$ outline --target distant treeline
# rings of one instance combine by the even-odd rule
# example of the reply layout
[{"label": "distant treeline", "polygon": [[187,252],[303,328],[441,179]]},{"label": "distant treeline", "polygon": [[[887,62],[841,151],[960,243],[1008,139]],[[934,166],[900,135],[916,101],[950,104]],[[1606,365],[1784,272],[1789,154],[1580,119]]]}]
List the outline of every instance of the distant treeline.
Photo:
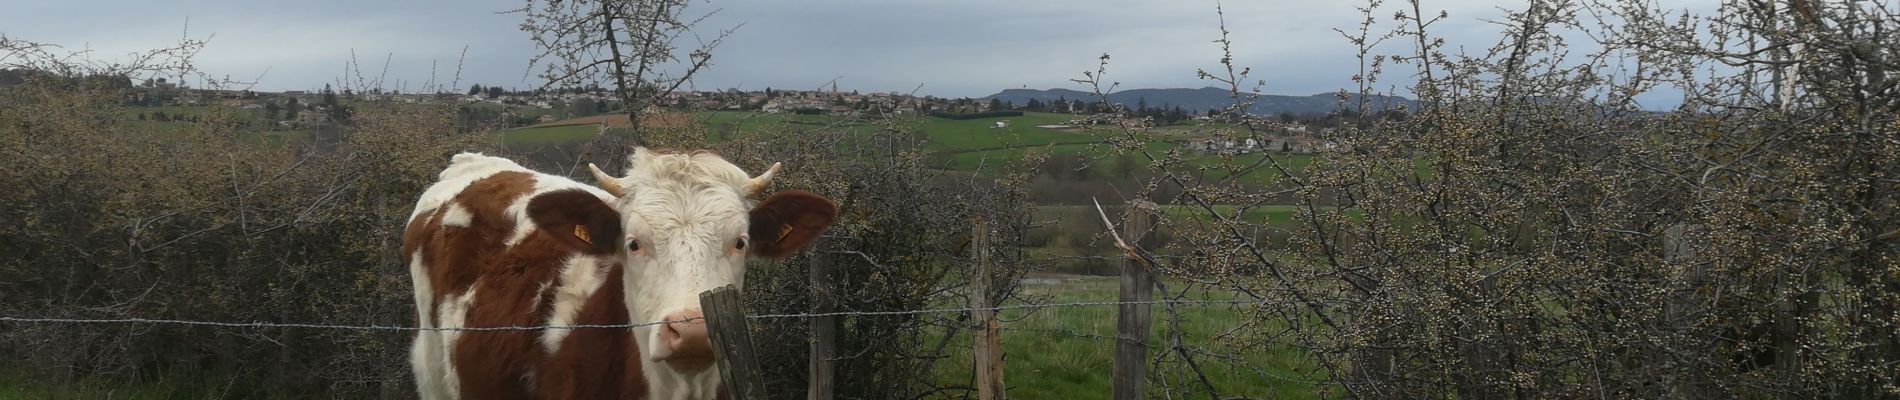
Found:
[{"label": "distant treeline", "polygon": [[929,112],[930,116],[956,120],[1003,117],[1012,117],[1023,116],[1025,112],[1018,110],[1002,110],[998,111],[993,111],[973,113],[961,113]]},{"label": "distant treeline", "polygon": [[129,77],[121,75],[97,74],[87,74],[79,76],[69,76],[51,72],[39,70],[18,68],[0,68],[0,85],[20,85],[32,79],[36,79],[57,83],[68,89],[75,89],[74,85],[85,84],[103,88],[129,88],[133,85]]}]

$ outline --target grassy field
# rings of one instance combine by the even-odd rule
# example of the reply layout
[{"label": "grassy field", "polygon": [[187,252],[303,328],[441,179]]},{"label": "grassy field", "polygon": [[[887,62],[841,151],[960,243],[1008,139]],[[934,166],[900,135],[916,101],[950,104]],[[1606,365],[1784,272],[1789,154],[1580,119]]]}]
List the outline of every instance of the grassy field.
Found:
[{"label": "grassy field", "polygon": [[[936,163],[946,168],[966,171],[1023,160],[1029,152],[1088,155],[1098,159],[1110,158],[1114,150],[1104,143],[1115,130],[1051,129],[1036,126],[1065,123],[1075,115],[1048,113],[1027,113],[1023,116],[958,120],[932,117],[898,120],[898,124],[914,128],[929,140],[925,148],[937,154]],[[714,131],[713,137],[731,137],[730,133],[799,130],[834,129],[857,135],[868,135],[879,130],[878,125],[826,115],[768,114],[752,112],[721,111],[696,113],[692,116]],[[234,108],[165,106],[161,107],[127,107],[124,112],[127,119],[135,119],[137,115],[161,112],[171,115],[201,116],[214,111],[228,113],[229,117],[252,122],[261,133],[246,132],[244,139],[254,142],[281,144],[301,134],[298,130],[281,130],[262,120],[262,110]],[[599,130],[591,124],[521,128],[503,131],[497,136],[501,144],[509,146],[535,146],[577,143],[593,138]],[[1190,166],[1205,168],[1207,178],[1221,178],[1226,172],[1223,166],[1245,166],[1256,162],[1261,154],[1229,156],[1192,156],[1188,160]],[[1196,135],[1194,127],[1172,126],[1148,131],[1150,140],[1145,149],[1152,154],[1159,155],[1178,147],[1176,140]],[[1311,162],[1311,155],[1278,155],[1287,168],[1297,174]],[[1243,180],[1254,183],[1266,183],[1279,179],[1280,172],[1263,167]],[[161,132],[175,129],[189,122],[139,121],[148,123]],[[517,109],[521,115],[532,117],[559,112],[530,108]],[[501,110],[502,106],[486,103],[470,103],[468,107]],[[1136,156],[1137,169],[1148,167],[1145,157]],[[1008,121],[1008,127],[994,128],[996,121]],[[997,173],[1000,169],[982,168],[985,173]]]},{"label": "grassy field", "polygon": [[[1101,399],[1110,396],[1116,324],[1116,307],[1072,307],[1066,308],[1004,310],[1001,314],[1004,355],[1006,389],[1010,397],[1032,399]],[[1205,355],[1197,355],[1197,361],[1223,397],[1273,398],[1278,399],[1316,398],[1315,388],[1305,381],[1318,371],[1296,348],[1275,348],[1235,353],[1223,352],[1216,336],[1241,324],[1247,311],[1223,305],[1182,305],[1181,329],[1185,344],[1234,357],[1230,360],[1217,360]],[[1085,277],[1071,282],[1027,285],[1024,293],[1053,302],[1114,301],[1117,297],[1118,279],[1110,277]],[[945,359],[939,368],[941,382],[968,382],[971,376],[967,351]],[[1167,348],[1166,306],[1154,307],[1154,326],[1148,342],[1151,359]],[[1151,364],[1151,375],[1171,376],[1176,385],[1195,383],[1179,393],[1206,393],[1178,363],[1156,367]],[[1233,297],[1223,293],[1202,293],[1190,297],[1205,300],[1227,300]],[[969,344],[969,333],[960,334],[954,343]],[[1151,391],[1159,385],[1150,383]]]},{"label": "grassy field", "polygon": [[[280,147],[309,135],[307,129],[280,129],[263,120],[262,111],[250,109],[204,106],[127,106],[119,110],[126,124],[161,135],[175,135],[195,129],[203,129],[202,123],[179,120],[158,121],[153,115],[161,113],[176,117],[192,117],[206,118],[213,113],[222,113],[225,118],[250,123],[251,127],[239,130],[234,133],[238,142],[248,144],[261,144],[276,147]],[[146,119],[140,120],[139,115],[147,115]]]},{"label": "grassy field", "polygon": [[[1101,140],[1089,133],[1074,129],[1051,129],[1034,126],[1064,123],[1074,115],[1046,113],[1027,113],[1020,117],[983,118],[963,120],[929,117],[920,128],[931,140],[930,146],[937,151],[953,151],[1010,147],[1042,146],[1052,144],[1093,143]],[[1008,127],[994,128],[994,122],[1008,120]]]},{"label": "grassy field", "polygon": [[[1023,116],[958,120],[930,117],[898,123],[915,128],[929,140],[925,148],[935,153],[934,163],[948,169],[997,173],[1002,170],[988,167],[1022,161],[1031,153],[1087,155],[1097,159],[1109,159],[1114,150],[1106,143],[1115,130],[1051,129],[1036,126],[1064,123],[1075,116],[1067,114],[1027,113]],[[724,111],[696,113],[695,117],[715,131],[714,136],[766,131],[833,129],[856,135],[868,135],[878,130],[877,125],[824,115],[769,114]],[[571,143],[586,140],[594,135],[593,128],[582,126],[556,126],[515,129],[504,132],[501,139],[505,145],[545,145]],[[1262,154],[1245,154],[1228,157],[1211,155],[1189,156],[1188,166],[1205,169],[1207,178],[1216,179],[1226,176],[1226,167],[1246,167],[1261,159]],[[1153,130],[1145,150],[1157,157],[1178,147],[1176,140],[1194,135],[1190,127],[1177,126]],[[1313,156],[1302,154],[1274,154],[1290,172],[1298,174],[1311,163]],[[1279,180],[1282,174],[1267,165],[1248,174],[1243,180],[1250,183],[1263,184]],[[1145,157],[1135,156],[1137,170],[1149,165]],[[996,121],[1008,121],[1008,127],[994,128]]]},{"label": "grassy field", "polygon": [[162,113],[172,116],[197,116],[202,117],[213,112],[220,112],[225,113],[234,118],[260,120],[264,119],[264,111],[260,109],[248,109],[235,107],[215,106],[181,106],[177,105],[165,106],[129,106],[122,107],[122,112],[128,119],[136,119],[139,114],[146,114],[148,118],[155,118],[156,113]]}]

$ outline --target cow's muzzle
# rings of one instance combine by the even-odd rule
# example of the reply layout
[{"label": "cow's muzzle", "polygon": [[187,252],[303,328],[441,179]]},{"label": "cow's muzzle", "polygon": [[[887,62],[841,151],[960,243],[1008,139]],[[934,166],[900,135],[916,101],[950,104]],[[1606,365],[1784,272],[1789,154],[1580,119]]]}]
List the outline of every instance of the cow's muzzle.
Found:
[{"label": "cow's muzzle", "polygon": [[711,366],[716,359],[708,334],[706,322],[701,310],[693,309],[666,315],[663,319],[667,322],[662,325],[660,332],[660,343],[666,350],[660,360],[672,368],[684,372],[693,372],[703,370]]}]

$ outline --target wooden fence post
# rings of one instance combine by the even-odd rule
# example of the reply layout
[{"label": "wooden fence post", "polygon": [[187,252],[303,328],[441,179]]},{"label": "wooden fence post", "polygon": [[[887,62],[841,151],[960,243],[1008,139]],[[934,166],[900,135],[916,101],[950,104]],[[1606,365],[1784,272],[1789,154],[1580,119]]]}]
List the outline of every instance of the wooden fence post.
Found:
[{"label": "wooden fence post", "polygon": [[[1151,332],[1152,304],[1126,304],[1132,302],[1149,302],[1153,301],[1154,281],[1153,272],[1136,260],[1124,260],[1121,269],[1119,300],[1125,303],[1118,306],[1116,345],[1112,376],[1112,398],[1118,400],[1136,400],[1145,398],[1147,371],[1147,342]],[[1149,233],[1153,216],[1151,209],[1147,205],[1152,203],[1142,202],[1129,206],[1123,225],[1123,234],[1137,246],[1151,241]]]},{"label": "wooden fence post", "polygon": [[[821,316],[813,317],[809,320],[812,338],[810,350],[808,400],[830,400],[835,396],[833,387],[837,321],[835,316]],[[832,258],[825,250],[825,243],[822,239],[812,246],[809,274],[809,280],[811,292],[812,312],[816,314],[823,314],[835,312],[837,301],[832,276],[833,265]]]},{"label": "wooden fence post", "polygon": [[1003,383],[1002,351],[999,344],[998,325],[990,300],[990,271],[988,227],[984,221],[978,220],[973,223],[971,242],[972,254],[975,265],[970,281],[968,300],[974,325],[973,342],[974,377],[979,400],[1000,400],[1006,398]]},{"label": "wooden fence post", "polygon": [[730,398],[734,400],[754,400],[765,399],[762,373],[750,338],[742,300],[737,289],[730,284],[700,294],[701,307],[705,316],[708,330],[722,378]]}]

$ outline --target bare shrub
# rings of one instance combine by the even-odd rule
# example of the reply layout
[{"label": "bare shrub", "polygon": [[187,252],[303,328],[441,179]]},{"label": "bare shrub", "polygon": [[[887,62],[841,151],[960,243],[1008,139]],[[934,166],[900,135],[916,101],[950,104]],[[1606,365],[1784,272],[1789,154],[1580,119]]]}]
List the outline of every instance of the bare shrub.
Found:
[{"label": "bare shrub", "polygon": [[[1500,42],[1475,54],[1453,49],[1430,31],[1451,16],[1427,10],[1421,1],[1370,2],[1359,30],[1341,32],[1362,54],[1358,87],[1339,98],[1358,117],[1321,136],[1339,149],[1265,191],[1239,190],[1187,177],[1177,155],[1138,151],[1139,136],[1129,132],[1129,148],[1157,161],[1158,183],[1184,187],[1177,203],[1200,207],[1210,218],[1179,226],[1187,259],[1167,266],[1176,277],[1254,296],[1256,325],[1227,344],[1239,352],[1296,347],[1320,367],[1312,378],[1334,394],[1373,398],[1870,398],[1899,396],[1896,284],[1895,202],[1900,202],[1900,125],[1896,125],[1894,7],[1885,2],[1728,2],[1714,15],[1684,15],[1640,1],[1532,1],[1498,21]],[[1300,210],[1287,247],[1261,247],[1245,234],[1248,222],[1221,217],[1212,204],[1244,204],[1290,192]],[[1395,66],[1422,105],[1415,110],[1383,111],[1365,102]],[[1202,75],[1231,87],[1241,111],[1251,90],[1245,71],[1222,57],[1222,68]],[[1636,95],[1658,87],[1683,91],[1683,106],[1661,114],[1640,110]],[[1236,116],[1232,136],[1258,135],[1266,121]],[[1595,42],[1580,51],[1565,40],[1578,36]],[[1284,164],[1269,156],[1259,164],[1285,173]],[[1106,85],[1098,70],[1081,81]],[[1392,46],[1411,47],[1400,55],[1381,53]]]},{"label": "bare shrub", "polygon": [[[415,194],[431,182],[445,157],[459,150],[481,150],[487,136],[456,135],[449,107],[363,107],[330,152],[309,152],[306,138],[287,137],[279,144],[262,133],[236,130],[239,110],[210,106],[193,122],[138,121],[121,106],[130,84],[97,84],[147,70],[187,74],[189,52],[165,49],[140,60],[170,60],[129,66],[86,63],[10,47],[0,51],[15,63],[0,67],[26,77],[0,85],[0,171],[0,183],[15,189],[0,194],[10,206],[0,214],[0,283],[0,314],[33,316],[294,322],[403,326],[411,320],[410,293],[396,241]],[[312,390],[346,397],[372,393],[406,393],[405,335],[398,332],[267,328],[231,329],[169,325],[57,325],[14,325],[0,332],[0,352],[56,382],[95,377],[122,382],[168,380],[179,396],[236,396],[307,395]]]}]

